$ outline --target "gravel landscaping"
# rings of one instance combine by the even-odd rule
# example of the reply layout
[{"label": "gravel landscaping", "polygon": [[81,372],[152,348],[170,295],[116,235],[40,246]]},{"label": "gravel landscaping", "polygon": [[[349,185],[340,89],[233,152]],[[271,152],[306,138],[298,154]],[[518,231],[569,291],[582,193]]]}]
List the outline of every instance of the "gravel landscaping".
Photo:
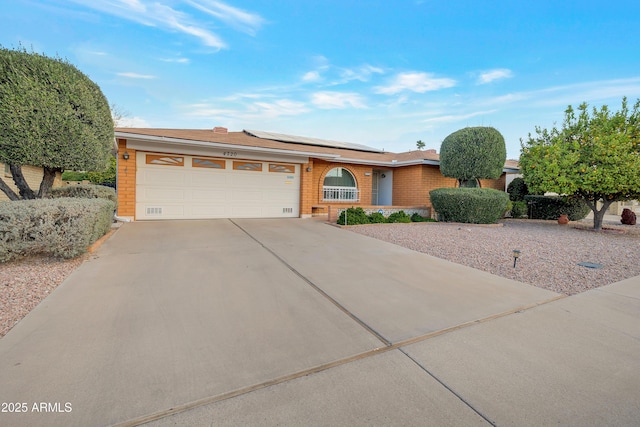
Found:
[{"label": "gravel landscaping", "polygon": [[[486,226],[463,224],[432,223],[362,225],[349,227],[351,231],[379,239],[440,258],[567,295],[571,295],[612,283],[631,277],[640,275],[640,230],[639,226],[605,225],[603,232],[593,232],[591,221],[561,225],[554,221],[506,220],[497,225]],[[579,266],[582,261],[600,264],[602,268],[596,269]],[[522,251],[515,269],[513,254],[516,249]]]},{"label": "gravel landscaping", "polygon": [[85,260],[87,256],[82,256],[71,260],[61,260],[44,257],[33,257],[0,264],[0,337],[2,337],[47,296],[70,274]]}]

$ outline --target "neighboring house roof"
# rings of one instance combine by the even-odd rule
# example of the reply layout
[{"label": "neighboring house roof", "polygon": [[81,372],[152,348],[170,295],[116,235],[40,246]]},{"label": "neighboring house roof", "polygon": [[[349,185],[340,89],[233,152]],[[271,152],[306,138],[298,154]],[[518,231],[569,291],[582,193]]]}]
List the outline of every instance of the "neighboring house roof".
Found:
[{"label": "neighboring house roof", "polygon": [[[136,138],[168,143],[201,143],[221,144],[229,146],[260,148],[285,152],[296,152],[302,155],[319,158],[329,161],[351,163],[366,164],[389,167],[394,167],[418,164],[426,164],[439,165],[439,156],[435,150],[416,150],[400,153],[386,152],[363,145],[259,131],[227,132],[226,128],[217,127],[213,129],[174,129],[152,128],[115,128],[115,135],[119,138]],[[505,164],[505,172],[519,172],[517,161],[508,160]]]}]

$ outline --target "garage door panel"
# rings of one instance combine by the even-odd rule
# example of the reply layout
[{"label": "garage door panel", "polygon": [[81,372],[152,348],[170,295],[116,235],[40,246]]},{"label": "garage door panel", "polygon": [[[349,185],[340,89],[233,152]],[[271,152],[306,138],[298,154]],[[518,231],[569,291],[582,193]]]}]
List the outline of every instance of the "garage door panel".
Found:
[{"label": "garage door panel", "polygon": [[219,171],[215,171],[211,173],[207,173],[210,171],[205,171],[205,173],[195,170],[197,171],[192,171],[189,175],[189,184],[194,187],[203,188],[208,188],[215,187],[222,188],[230,186],[229,180],[229,176],[228,172]]},{"label": "garage door panel", "polygon": [[290,202],[293,196],[298,192],[294,191],[285,191],[272,190],[268,191],[265,191],[264,194],[266,200],[282,202]]},{"label": "garage door panel", "polygon": [[263,192],[259,191],[240,189],[232,189],[231,196],[231,200],[235,202],[250,202],[263,201]]},{"label": "garage door panel", "polygon": [[136,207],[136,218],[153,219],[180,219],[185,217],[185,209],[183,204],[155,203],[139,203]]},{"label": "garage door panel", "polygon": [[269,162],[262,162],[262,171],[235,170],[227,164],[227,169],[201,168],[193,168],[190,156],[184,156],[184,166],[163,166],[147,164],[145,160],[146,153],[138,153],[136,196],[136,219],[175,219],[288,217],[299,217],[300,179],[299,175],[300,167],[296,164],[296,173],[285,173],[269,172]]},{"label": "garage door panel", "polygon": [[[175,170],[174,167],[162,167],[155,170],[150,169],[142,171],[143,172],[137,176],[142,179],[137,183],[142,185],[173,186],[185,186],[185,172],[182,170]],[[157,170],[159,169],[165,169],[163,170]]]},{"label": "garage door panel", "polygon": [[193,217],[200,218],[220,218],[225,217],[225,207],[221,205],[222,206],[200,205],[192,205],[191,210],[190,210]]},{"label": "garage door panel", "polygon": [[150,188],[145,188],[144,190],[142,199],[145,201],[161,201],[166,202],[185,201],[185,189],[177,189],[152,187]]},{"label": "garage door panel", "polygon": [[217,202],[222,203],[226,200],[226,191],[223,189],[193,189],[191,192],[192,197],[190,198],[195,202],[204,201],[208,201],[213,203]]}]

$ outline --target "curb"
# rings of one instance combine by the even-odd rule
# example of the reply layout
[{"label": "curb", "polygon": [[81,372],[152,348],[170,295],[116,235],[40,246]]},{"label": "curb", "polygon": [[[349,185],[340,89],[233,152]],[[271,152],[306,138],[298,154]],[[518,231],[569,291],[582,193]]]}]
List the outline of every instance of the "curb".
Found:
[{"label": "curb", "polygon": [[95,252],[100,246],[114,234],[118,231],[119,227],[111,230],[106,234],[100,238],[91,245],[88,247],[87,252],[91,254]]}]

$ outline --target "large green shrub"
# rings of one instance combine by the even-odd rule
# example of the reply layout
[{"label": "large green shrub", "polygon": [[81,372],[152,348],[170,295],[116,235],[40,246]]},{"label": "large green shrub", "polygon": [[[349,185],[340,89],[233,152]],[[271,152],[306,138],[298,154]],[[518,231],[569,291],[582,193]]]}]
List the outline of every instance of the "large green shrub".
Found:
[{"label": "large green shrub", "polygon": [[[40,198],[46,197],[53,184],[57,172],[64,170],[104,170],[108,165],[114,138],[114,125],[108,102],[98,85],[65,59],[52,58],[21,48],[13,50],[0,47],[0,162],[10,165],[14,181],[19,190],[18,195],[10,187],[0,185],[0,189],[12,200]],[[30,188],[22,173],[21,164],[43,167],[43,178],[37,191]]]},{"label": "large green shrub", "polygon": [[85,252],[90,245],[109,231],[113,220],[114,203],[104,199],[59,198],[61,199],[41,199],[0,203],[0,263],[20,256],[40,254],[66,258],[72,258]]},{"label": "large green shrub", "polygon": [[117,204],[117,196],[114,189],[106,186],[88,184],[84,185],[72,185],[54,188],[50,193],[50,198],[64,198],[68,197],[77,198],[100,198],[109,200],[116,204]]},{"label": "large green shrub", "polygon": [[447,222],[480,223],[486,224],[495,223],[503,216],[508,202],[508,194],[502,191],[493,189],[477,188],[442,188],[430,191],[430,197],[433,206],[438,215],[438,220]]},{"label": "large green shrub", "polygon": [[88,180],[88,176],[87,172],[68,171],[64,171],[62,174],[61,179],[64,181],[79,181]]},{"label": "large green shrub", "polygon": [[444,176],[458,179],[459,187],[477,186],[477,179],[498,179],[502,173],[506,157],[506,148],[504,139],[500,132],[491,127],[468,127],[459,130],[447,136],[441,144],[440,163],[440,171]]},{"label": "large green shrub", "polygon": [[413,213],[411,216],[411,222],[435,222],[435,220],[430,218],[424,217],[420,215],[417,213]]},{"label": "large green shrub", "polygon": [[378,223],[386,223],[387,219],[382,213],[378,212],[373,212],[373,213],[369,215],[369,222],[373,224]]},{"label": "large green shrub", "polygon": [[337,223],[341,225],[350,225],[369,224],[370,222],[368,217],[365,211],[360,207],[356,208],[352,207],[343,211],[340,215]]},{"label": "large green shrub", "polygon": [[411,221],[411,217],[402,210],[398,211],[391,214],[390,214],[388,218],[387,217],[387,222],[392,223],[410,223]]},{"label": "large green shrub", "polygon": [[514,218],[521,218],[527,215],[527,202],[523,201],[514,201],[512,202],[511,213],[511,217]]},{"label": "large green shrub", "polygon": [[591,209],[586,204],[583,199],[555,196],[545,196],[529,195],[524,198],[528,205],[529,218],[534,219],[555,220],[562,214],[566,214],[571,221],[577,221],[585,218]]},{"label": "large green shrub", "polygon": [[507,192],[511,201],[524,201],[525,196],[529,195],[528,188],[523,178],[517,177],[512,180],[507,187]]}]

